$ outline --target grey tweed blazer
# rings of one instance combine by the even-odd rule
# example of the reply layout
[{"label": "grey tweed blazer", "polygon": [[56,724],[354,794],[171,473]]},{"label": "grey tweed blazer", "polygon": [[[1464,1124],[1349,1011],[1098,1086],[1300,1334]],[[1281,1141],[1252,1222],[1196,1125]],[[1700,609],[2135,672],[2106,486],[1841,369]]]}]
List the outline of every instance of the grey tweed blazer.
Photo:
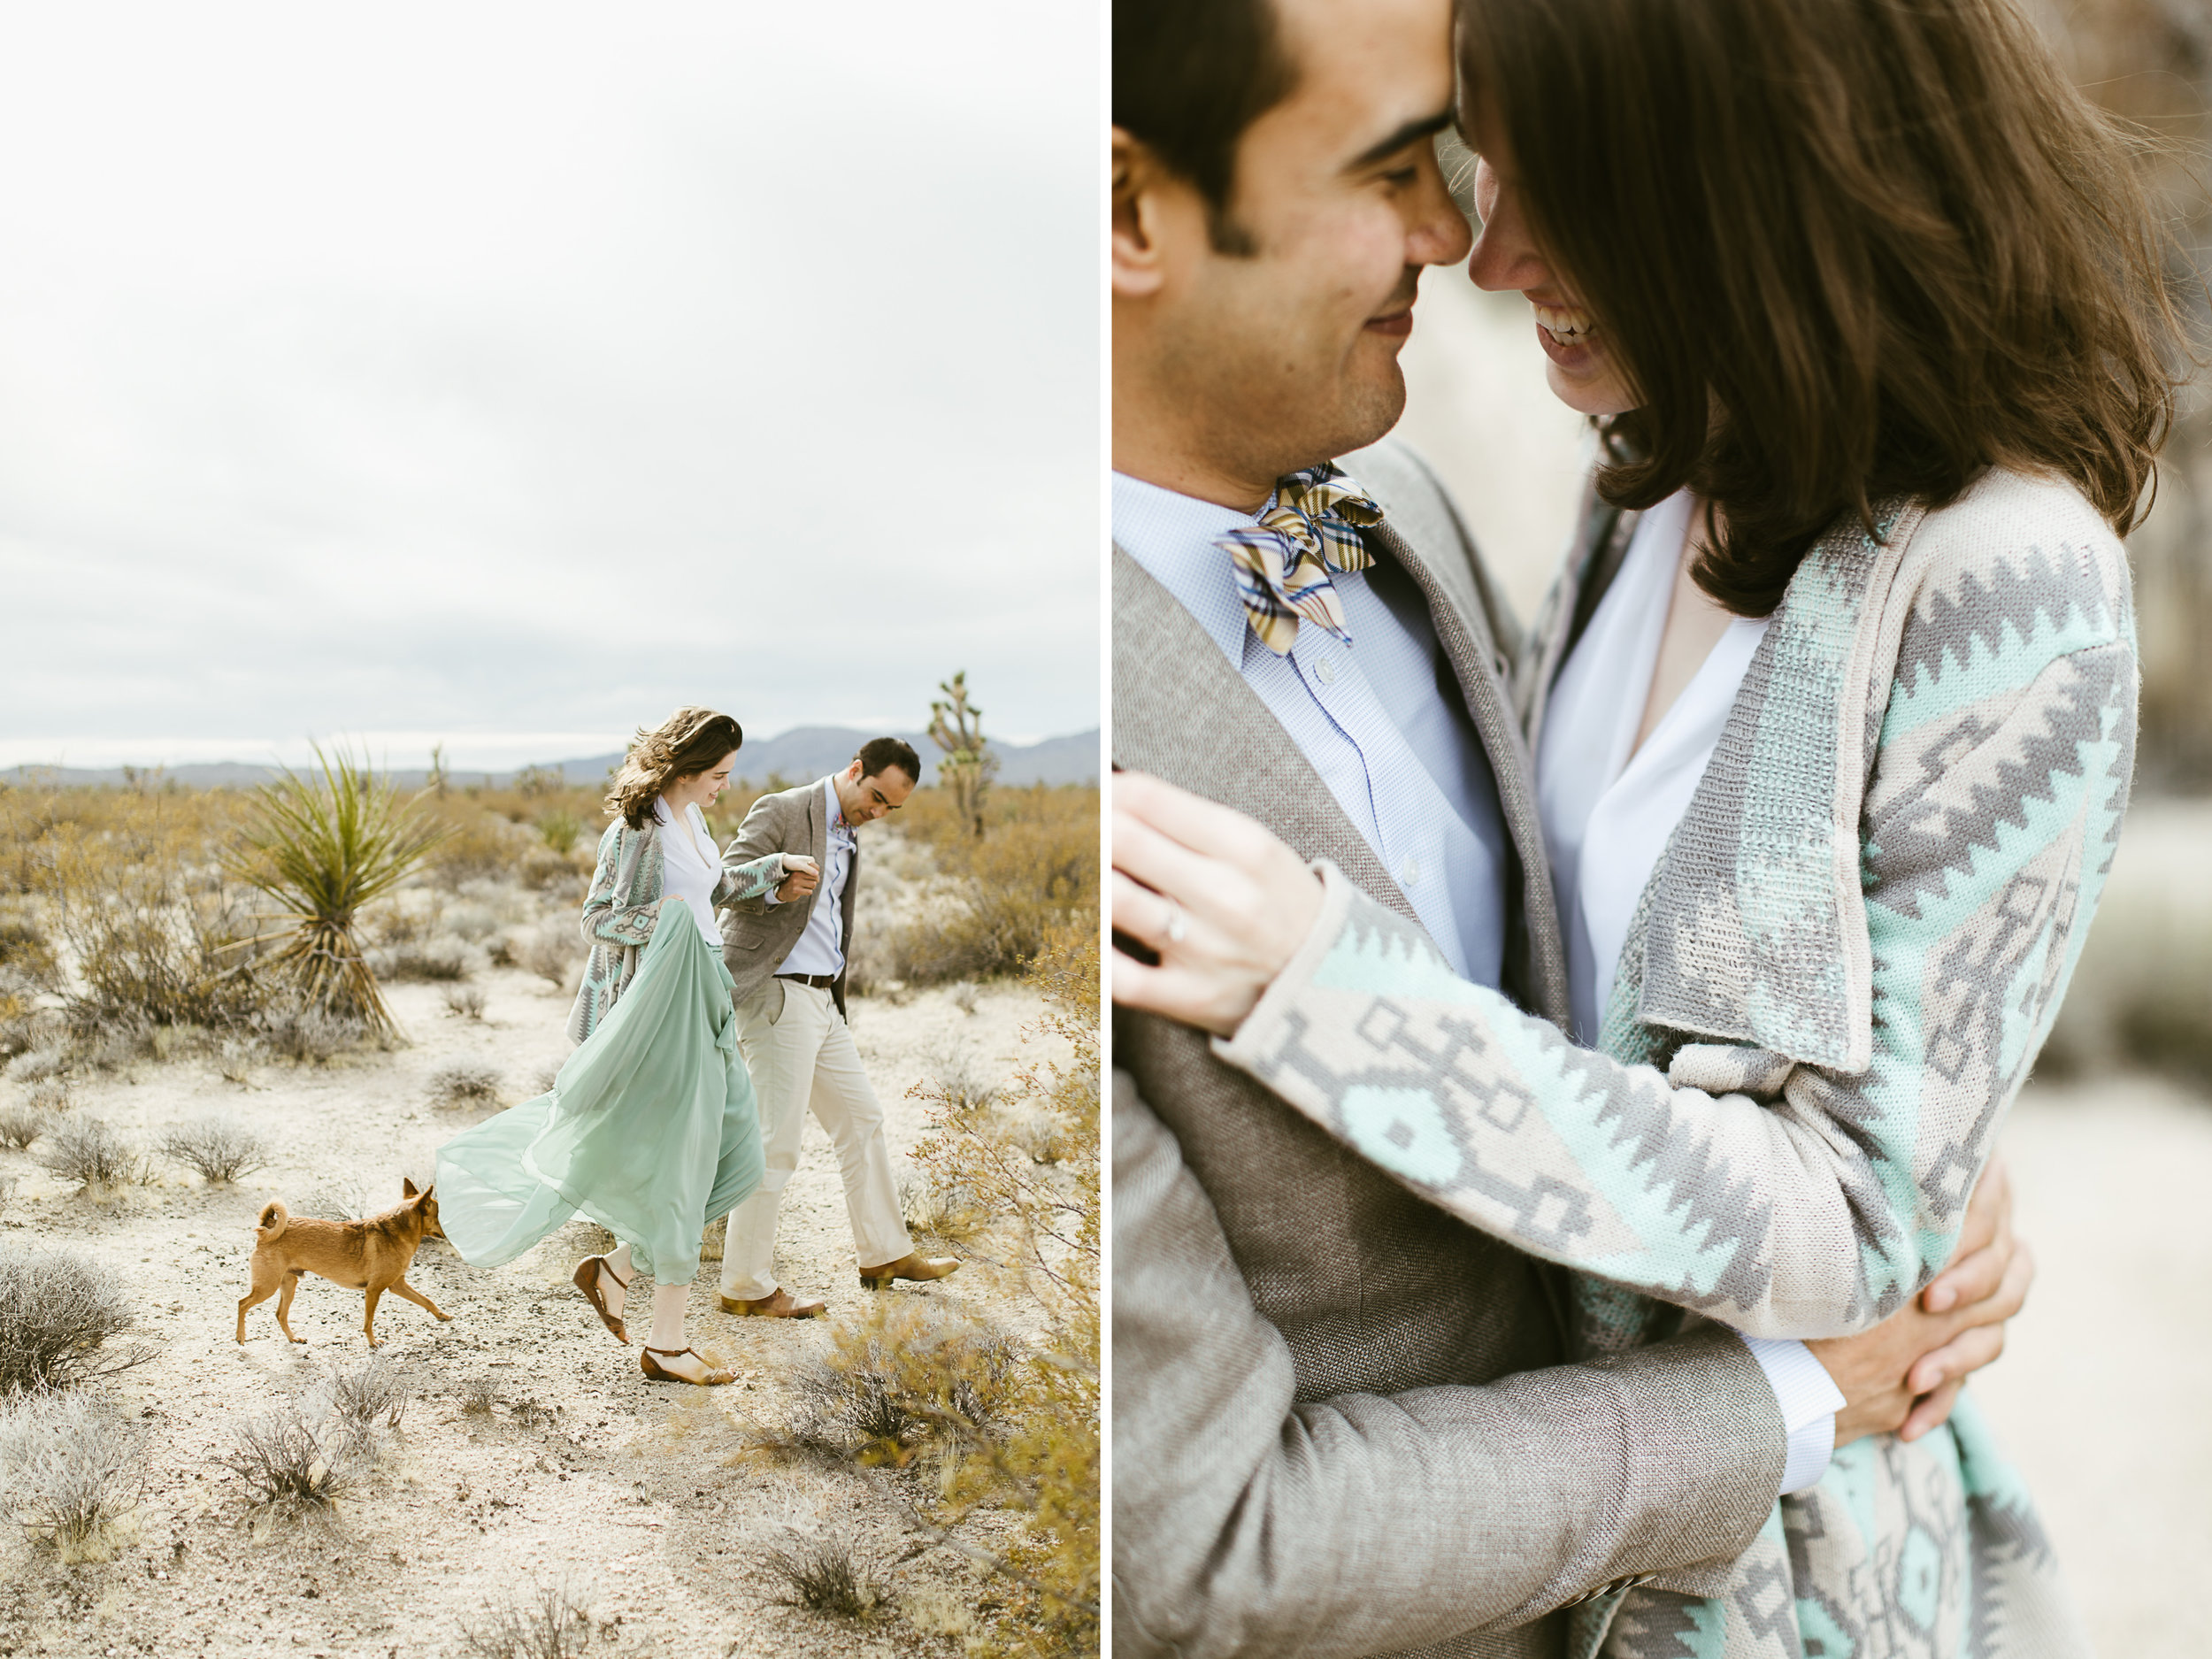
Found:
[{"label": "grey tweed blazer", "polygon": [[[1771,1509],[1786,1451],[1778,1410],[1755,1362],[1733,1334],[1715,1330],[1587,1363],[1573,1363],[1557,1271],[1452,1219],[1215,1058],[1202,1033],[1146,1016],[1118,1014],[1115,1026],[1113,1350],[1114,1647],[1118,1655],[1553,1655],[1563,1652],[1563,1605],[1653,1575],[1690,1593],[1716,1588]],[[1371,897],[1411,918],[1411,906],[1288,737],[1187,611],[1118,549],[1114,555],[1114,757],[1251,813],[1310,859],[1329,858]],[[1342,462],[1387,513],[1369,543],[1417,580],[1491,758],[1514,850],[1519,913],[1508,931],[1507,987],[1527,1006],[1563,1018],[1565,971],[1525,752],[1504,687],[1517,643],[1448,496],[1409,450],[1386,442]]]},{"label": "grey tweed blazer", "polygon": [[[734,902],[721,912],[725,964],[733,980],[733,1001],[742,1004],[758,993],[768,995],[771,1023],[781,1016],[783,986],[773,978],[803,932],[823,889],[819,886],[803,900],[770,905],[767,892]],[[754,803],[723,857],[726,869],[739,869],[771,853],[805,853],[827,874],[827,813],[823,779],[810,784],[760,797]],[[847,963],[832,987],[833,1000],[841,1018],[846,1012],[846,990],[861,851],[856,843],[849,863],[847,883],[840,897],[841,954]]]}]

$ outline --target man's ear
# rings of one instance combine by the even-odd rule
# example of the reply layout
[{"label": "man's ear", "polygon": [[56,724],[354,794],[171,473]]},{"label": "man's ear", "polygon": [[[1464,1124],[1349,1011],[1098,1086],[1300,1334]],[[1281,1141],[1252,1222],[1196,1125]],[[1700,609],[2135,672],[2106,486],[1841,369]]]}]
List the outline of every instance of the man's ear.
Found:
[{"label": "man's ear", "polygon": [[1170,183],[1170,176],[1149,149],[1118,126],[1112,129],[1110,234],[1112,288],[1117,297],[1144,297],[1158,292],[1164,280],[1164,250],[1159,241],[1162,226],[1160,191]]}]

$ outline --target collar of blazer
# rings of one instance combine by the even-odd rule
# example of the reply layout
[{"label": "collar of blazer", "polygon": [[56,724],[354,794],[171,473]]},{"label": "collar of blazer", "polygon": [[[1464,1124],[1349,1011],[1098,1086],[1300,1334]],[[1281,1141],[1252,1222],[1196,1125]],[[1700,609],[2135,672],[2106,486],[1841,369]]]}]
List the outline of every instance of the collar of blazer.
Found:
[{"label": "collar of blazer", "polygon": [[[1643,952],[1637,1014],[1642,1023],[1702,1038],[1753,1045],[1806,1064],[1856,1073],[1871,1063],[1873,966],[1862,879],[1861,813],[1905,621],[1917,584],[1910,555],[1925,510],[1900,499],[1876,504],[1873,537],[1847,511],[1806,555],[1754,657],[1707,770],[1644,895],[1628,949]],[[1556,675],[1586,606],[1575,589],[1610,580],[1608,555],[1632,531],[1632,516],[1591,514],[1529,649],[1531,674]],[[1540,722],[1543,696],[1525,685],[1523,703]],[[1715,960],[1732,964],[1724,976],[1709,971]]]},{"label": "collar of blazer", "polygon": [[[1114,759],[1225,803],[1264,823],[1307,860],[1328,858],[1371,896],[1419,926],[1411,904],[1304,756],[1194,618],[1128,554],[1114,549]],[[1363,534],[1402,565],[1421,588],[1492,764],[1506,826],[1519,862],[1530,998],[1548,1018],[1564,1019],[1567,1004],[1564,961],[1527,756],[1502,677],[1511,667],[1499,638],[1514,640],[1511,620],[1486,582],[1463,526],[1425,466],[1402,446],[1388,443],[1344,457],[1344,468],[1385,508],[1386,524]]]}]

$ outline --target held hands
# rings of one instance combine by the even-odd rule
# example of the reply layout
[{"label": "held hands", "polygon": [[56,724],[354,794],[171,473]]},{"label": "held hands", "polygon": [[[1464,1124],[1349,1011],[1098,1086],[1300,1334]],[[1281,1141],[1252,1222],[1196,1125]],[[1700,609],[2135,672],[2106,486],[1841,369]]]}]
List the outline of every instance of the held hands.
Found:
[{"label": "held hands", "polygon": [[805,897],[814,892],[819,883],[820,874],[818,867],[809,854],[783,854],[787,872],[775,892],[778,902],[787,902]]},{"label": "held hands", "polygon": [[1903,1440],[1914,1440],[1946,1421],[1967,1375],[1997,1359],[2004,1346],[2004,1324],[2021,1310],[2035,1270],[2031,1252],[2012,1235],[2009,1178],[2000,1159],[1992,1157],[1973,1195],[1952,1262],[1908,1307],[1860,1335],[1808,1343],[1847,1402],[1836,1418],[1835,1444],[1839,1447],[1869,1433],[1896,1432]]},{"label": "held hands", "polygon": [[1157,955],[1156,967],[1118,949],[1113,965],[1112,994],[1115,1002],[1174,1018],[1221,1035],[1232,1034],[1309,933],[1323,902],[1321,883],[1287,846],[1252,818],[1141,773],[1120,772],[1114,777],[1111,913],[1113,929]]}]

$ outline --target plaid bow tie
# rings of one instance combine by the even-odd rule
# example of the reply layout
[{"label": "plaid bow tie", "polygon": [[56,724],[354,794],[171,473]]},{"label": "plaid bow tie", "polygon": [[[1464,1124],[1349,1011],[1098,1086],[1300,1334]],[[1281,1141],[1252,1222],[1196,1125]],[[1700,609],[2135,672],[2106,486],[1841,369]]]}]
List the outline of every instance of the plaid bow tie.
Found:
[{"label": "plaid bow tie", "polygon": [[1280,657],[1289,654],[1302,620],[1311,621],[1347,644],[1351,643],[1331,573],[1362,571],[1372,561],[1356,530],[1382,523],[1382,509],[1332,464],[1325,463],[1286,477],[1279,484],[1275,503],[1254,527],[1237,529],[1215,542],[1231,556],[1250,627],[1262,644]]}]

